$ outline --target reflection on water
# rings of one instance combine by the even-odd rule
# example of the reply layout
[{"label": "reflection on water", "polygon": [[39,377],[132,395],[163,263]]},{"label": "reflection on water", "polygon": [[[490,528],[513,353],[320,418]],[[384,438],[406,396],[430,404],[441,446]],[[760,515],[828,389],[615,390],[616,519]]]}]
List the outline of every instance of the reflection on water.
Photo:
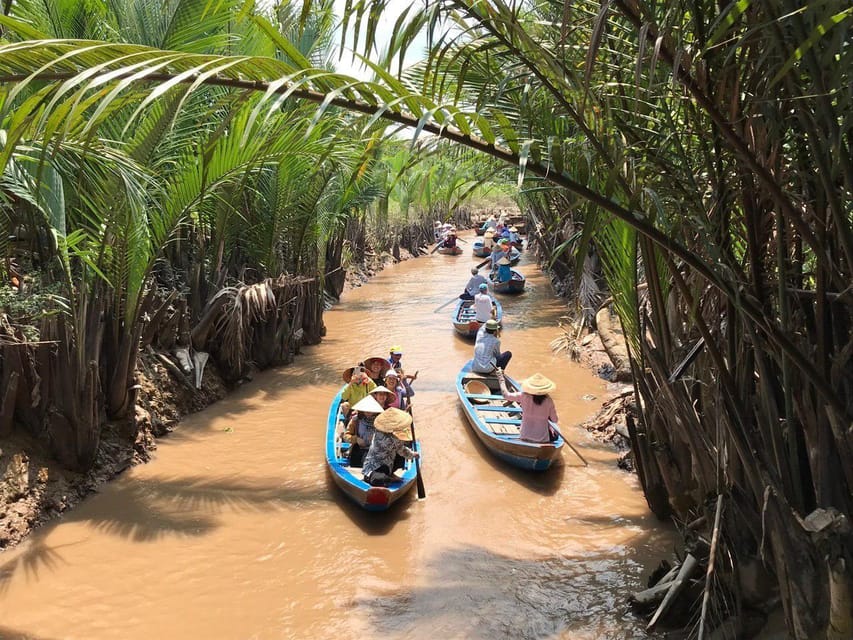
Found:
[{"label": "reflection on water", "polygon": [[[438,309],[461,291],[474,261],[469,252],[456,258],[437,254],[390,267],[367,285],[346,294],[342,304],[327,314],[328,334],[322,345],[310,348],[289,367],[264,373],[212,408],[187,418],[160,446],[152,463],[134,468],[58,522],[41,529],[24,544],[0,557],[0,638],[66,639],[146,638],[332,638],[343,634],[387,638],[645,638],[642,624],[627,613],[626,599],[670,545],[670,537],[648,512],[635,478],[616,469],[614,452],[574,426],[596,410],[598,403],[583,400],[583,395],[604,396],[604,383],[548,348],[565,305],[553,298],[549,282],[524,255],[520,268],[529,279],[525,294],[504,299],[503,347],[515,353],[507,371],[518,379],[540,370],[559,385],[554,395],[564,433],[591,464],[586,468],[568,447],[554,468],[540,475],[510,468],[491,456],[469,429],[456,400],[453,380],[474,347],[451,331],[452,303]],[[389,513],[369,514],[349,503],[332,483],[323,460],[323,433],[328,405],[341,383],[340,373],[358,359],[386,355],[392,343],[403,345],[406,371],[420,370],[413,404],[423,451],[423,472],[428,498],[418,502],[414,491]]]}]

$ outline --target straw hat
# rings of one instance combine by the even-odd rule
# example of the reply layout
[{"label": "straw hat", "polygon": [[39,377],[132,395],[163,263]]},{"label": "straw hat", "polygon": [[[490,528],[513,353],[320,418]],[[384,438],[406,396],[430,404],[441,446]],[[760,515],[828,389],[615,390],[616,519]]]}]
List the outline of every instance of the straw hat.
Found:
[{"label": "straw hat", "polygon": [[351,407],[352,410],[361,412],[381,414],[384,409],[372,395],[368,394],[365,398],[359,400],[356,404]]},{"label": "straw hat", "polygon": [[502,257],[498,262],[499,265],[510,265],[511,263],[511,261],[506,257]]},{"label": "straw hat", "polygon": [[350,383],[354,373],[358,369],[363,369],[363,364],[361,363],[353,367],[349,367],[342,372],[342,378],[345,383]]},{"label": "straw hat", "polygon": [[374,426],[376,430],[393,435],[403,441],[409,441],[413,440],[411,426],[413,421],[411,414],[396,408],[389,408],[383,412],[375,419]]},{"label": "straw hat", "polygon": [[556,384],[546,377],[538,373],[536,373],[521,382],[521,389],[522,391],[532,395],[545,395],[556,389]]},{"label": "straw hat", "polygon": [[486,320],[485,327],[486,331],[494,332],[498,329],[500,325],[497,321],[493,319]]},{"label": "straw hat", "polygon": [[396,393],[395,392],[382,385],[379,385],[369,392],[371,395],[376,393],[378,392],[382,392],[394,395]]},{"label": "straw hat", "polygon": [[517,232],[518,230],[519,229],[515,226],[511,226],[510,228],[509,226],[509,231],[512,232]]},{"label": "straw hat", "polygon": [[486,230],[483,235],[484,238],[490,238],[494,237],[494,232],[490,229],[488,230]]}]

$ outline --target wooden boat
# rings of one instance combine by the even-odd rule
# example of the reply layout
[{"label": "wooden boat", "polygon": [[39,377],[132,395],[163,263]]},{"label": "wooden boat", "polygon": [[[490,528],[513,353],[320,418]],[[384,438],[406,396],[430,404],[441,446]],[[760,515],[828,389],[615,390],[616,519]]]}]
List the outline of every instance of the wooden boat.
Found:
[{"label": "wooden boat", "polygon": [[484,235],[486,229],[485,228],[481,226],[477,226],[476,228],[475,226],[475,235],[480,236]]},{"label": "wooden boat", "polygon": [[463,249],[458,246],[449,248],[447,247],[441,247],[437,250],[439,254],[448,255],[459,255],[463,253]]},{"label": "wooden boat", "polygon": [[514,246],[511,250],[509,258],[510,260],[510,265],[513,266],[517,265],[519,263],[521,256],[521,252],[517,249]]},{"label": "wooden boat", "polygon": [[[464,337],[469,338],[475,337],[477,332],[483,323],[475,321],[475,312],[473,306],[473,300],[464,300],[460,299],[457,304],[451,319],[455,331]],[[496,308],[496,320],[500,323],[502,319],[502,307],[499,301],[495,300]]]},{"label": "wooden boat", "polygon": [[[466,416],[471,427],[477,436],[489,451],[499,458],[519,468],[538,471],[546,471],[560,454],[565,443],[561,436],[551,443],[538,443],[522,441],[519,437],[522,409],[517,403],[507,403],[502,397],[497,379],[494,375],[483,375],[471,371],[472,361],[468,361],[463,367],[457,377],[456,388]],[[519,391],[519,383],[505,375],[505,382],[509,391]]]},{"label": "wooden boat", "polygon": [[488,257],[491,253],[491,247],[485,247],[483,240],[475,240],[472,245],[472,249],[473,255],[483,258]]},{"label": "wooden boat", "polygon": [[519,272],[512,268],[511,273],[511,278],[509,281],[503,282],[492,281],[492,288],[496,293],[507,294],[515,294],[523,292],[526,281],[525,277]]},{"label": "wooden boat", "polygon": [[[343,386],[332,400],[328,417],[326,436],[326,462],[335,483],[349,498],[361,507],[369,511],[384,511],[405,495],[416,483],[417,471],[413,460],[405,460],[403,469],[395,470],[394,475],[399,479],[387,487],[374,487],[365,482],[360,467],[353,468],[348,465],[347,453],[350,445],[342,441],[344,428],[343,417],[339,411]],[[414,449],[420,451],[419,442]]]}]

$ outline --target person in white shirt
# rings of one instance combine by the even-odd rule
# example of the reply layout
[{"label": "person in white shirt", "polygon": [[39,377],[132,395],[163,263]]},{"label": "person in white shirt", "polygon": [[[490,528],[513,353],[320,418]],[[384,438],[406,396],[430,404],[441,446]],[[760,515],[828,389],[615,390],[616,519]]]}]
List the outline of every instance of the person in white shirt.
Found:
[{"label": "person in white shirt", "polygon": [[482,282],[479,286],[479,292],[475,295],[474,299],[475,321],[483,323],[496,317],[496,306],[493,299],[488,293],[488,285]]}]

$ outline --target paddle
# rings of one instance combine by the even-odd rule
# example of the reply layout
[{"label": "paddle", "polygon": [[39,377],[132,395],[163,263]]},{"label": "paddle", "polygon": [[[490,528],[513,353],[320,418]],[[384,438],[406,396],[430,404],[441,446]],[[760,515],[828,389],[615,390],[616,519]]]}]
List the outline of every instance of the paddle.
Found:
[{"label": "paddle", "polygon": [[429,253],[429,255],[431,255],[439,248],[442,243],[442,241],[439,241],[436,245]]},{"label": "paddle", "polygon": [[[419,463],[419,457],[414,458],[416,473],[416,480],[417,496],[420,501],[426,498],[426,494]],[[414,419],[411,426],[413,450],[418,450],[417,441],[415,432]],[[408,401],[407,410],[413,416],[411,399],[407,397]]]},{"label": "paddle", "polygon": [[588,466],[588,462],[584,458],[565,436],[561,433],[559,429],[550,423],[549,428],[555,432],[559,437],[563,438],[564,442],[568,445],[584,464],[586,466]]},{"label": "paddle", "polygon": [[441,305],[435,309],[433,313],[437,313],[444,308],[450,304],[460,299],[459,298],[458,296],[457,296],[446,302]]},{"label": "paddle", "polygon": [[476,265],[476,268],[479,269],[486,265],[487,264],[491,261],[491,255],[484,260],[480,263]]}]

